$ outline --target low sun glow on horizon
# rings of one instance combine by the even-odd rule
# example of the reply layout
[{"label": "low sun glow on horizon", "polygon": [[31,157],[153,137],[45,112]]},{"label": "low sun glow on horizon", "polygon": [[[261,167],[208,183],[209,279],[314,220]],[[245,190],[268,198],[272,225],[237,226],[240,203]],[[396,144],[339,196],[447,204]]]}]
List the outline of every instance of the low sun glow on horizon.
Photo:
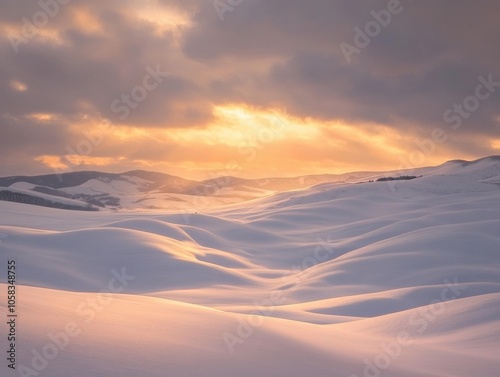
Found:
[{"label": "low sun glow on horizon", "polygon": [[[396,170],[400,164],[398,157],[404,154],[406,140],[396,130],[380,125],[352,125],[337,121],[327,122],[309,117],[304,119],[289,114],[283,109],[264,109],[236,103],[214,106],[211,123],[199,127],[148,128],[117,124],[98,118],[83,116],[69,128],[75,133],[74,143],[68,146],[62,155],[42,155],[35,158],[38,163],[57,171],[87,170],[95,167],[116,172],[121,172],[135,168],[159,171],[193,179],[206,179],[210,177],[228,175],[253,178],[331,173],[335,174],[363,170],[379,170],[380,165],[366,168],[366,163],[361,163],[369,155],[386,158],[387,164],[384,168]],[[57,114],[30,114],[34,120],[46,123],[57,118]],[[129,151],[129,156],[112,157],[113,153],[102,155],[105,151],[119,151],[125,148]],[[359,163],[337,163],[339,153]],[[443,163],[439,156],[431,163]],[[86,129],[82,140],[81,129]],[[140,157],[144,152],[149,158]]]}]

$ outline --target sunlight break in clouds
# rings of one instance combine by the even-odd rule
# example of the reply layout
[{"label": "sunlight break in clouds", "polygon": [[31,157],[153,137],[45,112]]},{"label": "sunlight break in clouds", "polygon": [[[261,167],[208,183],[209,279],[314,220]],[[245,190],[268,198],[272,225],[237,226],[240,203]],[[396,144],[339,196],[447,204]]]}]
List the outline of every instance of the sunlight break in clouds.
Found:
[{"label": "sunlight break in clouds", "polygon": [[[375,169],[380,166],[391,168],[391,163],[397,159],[411,143],[411,139],[389,127],[373,124],[349,124],[338,121],[327,122],[309,117],[302,119],[279,109],[264,109],[241,104],[216,105],[213,110],[213,119],[203,127],[179,128],[142,128],[119,124],[110,124],[103,130],[104,119],[85,115],[71,122],[69,129],[74,135],[74,141],[66,146],[62,155],[39,155],[36,160],[50,168],[68,171],[83,167],[90,169],[103,168],[113,171],[124,171],[133,167],[158,170],[193,178],[203,179],[216,175],[237,175],[250,178],[263,176],[320,174],[327,166],[330,173],[359,170],[359,164],[369,156],[374,163],[364,162],[365,170],[369,168]],[[47,124],[57,116],[53,114],[29,114],[33,120]],[[427,158],[427,162],[439,161],[440,155]],[[238,170],[228,170],[226,166],[238,165]],[[119,152],[125,149],[129,151],[129,156]],[[294,169],[294,174],[288,172],[292,165]],[[92,146],[96,140],[99,145]],[[175,156],[175,163],[170,162]],[[116,158],[109,157],[117,154]]]},{"label": "sunlight break in clouds", "polygon": [[156,33],[161,36],[165,31],[179,31],[179,29],[186,28],[191,24],[191,20],[189,16],[186,12],[182,12],[180,8],[168,7],[167,8],[160,6],[156,0],[148,0],[150,1],[136,2],[136,10],[135,14],[138,19],[146,22],[154,26]]},{"label": "sunlight break in clouds", "polygon": [[296,118],[292,117],[281,111],[275,110],[262,110],[243,105],[227,105],[223,106],[215,106],[213,112],[215,118],[213,122],[205,128],[179,129],[172,132],[172,139],[190,144],[194,140],[214,146],[222,144],[238,148],[244,145],[262,143],[269,144],[276,141],[291,139],[313,140],[318,137],[318,130]]}]

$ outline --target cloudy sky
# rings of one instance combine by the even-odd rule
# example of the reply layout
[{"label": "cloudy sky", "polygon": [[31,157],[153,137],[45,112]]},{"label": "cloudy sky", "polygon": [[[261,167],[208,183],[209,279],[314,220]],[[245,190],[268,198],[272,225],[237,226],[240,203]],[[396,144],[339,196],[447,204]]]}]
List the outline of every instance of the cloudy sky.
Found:
[{"label": "cloudy sky", "polygon": [[381,170],[437,164],[455,158],[472,159],[500,153],[500,2],[496,0],[392,0],[388,1],[306,0],[40,0],[0,0],[0,159],[0,175],[39,174],[63,171],[94,170],[117,172],[139,169],[159,171],[203,180],[220,174],[246,177],[283,176],[362,170]]}]

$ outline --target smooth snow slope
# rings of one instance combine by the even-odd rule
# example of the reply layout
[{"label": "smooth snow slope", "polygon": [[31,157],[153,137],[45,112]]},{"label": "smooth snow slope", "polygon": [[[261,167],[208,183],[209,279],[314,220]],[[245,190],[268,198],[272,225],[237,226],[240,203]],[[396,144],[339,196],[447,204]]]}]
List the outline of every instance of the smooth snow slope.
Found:
[{"label": "smooth snow slope", "polygon": [[[0,202],[1,279],[6,282],[6,260],[16,259],[18,268],[18,371],[11,371],[2,364],[2,376],[30,375],[56,377],[83,376],[239,376],[336,377],[370,376],[499,377],[500,364],[500,160],[491,158],[471,163],[455,161],[427,170],[424,177],[411,181],[352,184],[326,184],[195,214],[197,208],[181,213],[143,212],[74,212]],[[6,312],[6,285],[2,284],[0,294],[1,315]]]}]

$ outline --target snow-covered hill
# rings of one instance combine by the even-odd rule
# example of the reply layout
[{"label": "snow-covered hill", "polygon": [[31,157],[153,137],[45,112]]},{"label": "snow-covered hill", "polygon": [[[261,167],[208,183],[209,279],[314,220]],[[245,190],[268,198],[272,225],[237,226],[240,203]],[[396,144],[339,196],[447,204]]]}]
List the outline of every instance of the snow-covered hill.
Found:
[{"label": "snow-covered hill", "polygon": [[17,176],[0,178],[0,187],[32,191],[34,196],[38,193],[54,196],[52,200],[59,201],[61,197],[84,201],[98,207],[117,209],[182,209],[205,208],[225,204],[234,203],[270,195],[277,192],[310,187],[317,184],[328,182],[344,183],[361,181],[368,176],[372,176],[377,173],[367,172],[350,173],[338,175],[314,175],[291,178],[246,179],[231,177],[219,177],[202,181],[194,181],[166,174],[136,170],[121,174],[115,174],[99,172],[78,172],[29,177],[25,176]]},{"label": "snow-covered hill", "polygon": [[[40,376],[178,376],[207,377],[220,376],[355,377],[367,376],[410,377],[498,377],[500,340],[500,158],[492,157],[473,162],[453,161],[434,168],[424,168],[412,172],[423,177],[407,181],[367,182],[398,173],[386,172],[363,177],[362,183],[326,183],[202,211],[73,212],[0,201],[0,278],[6,282],[6,260],[16,259],[17,271],[19,324],[17,362]],[[7,300],[5,283],[0,286],[0,306],[4,316]],[[6,376],[21,374],[5,368]],[[132,188],[119,186],[129,194]]]},{"label": "snow-covered hill", "polygon": [[0,187],[0,201],[8,201],[33,205],[72,210],[96,210],[98,209],[91,204],[83,201],[71,199],[65,196],[59,196],[42,193],[41,192],[29,189],[20,189],[12,187],[4,188],[6,187]]}]

